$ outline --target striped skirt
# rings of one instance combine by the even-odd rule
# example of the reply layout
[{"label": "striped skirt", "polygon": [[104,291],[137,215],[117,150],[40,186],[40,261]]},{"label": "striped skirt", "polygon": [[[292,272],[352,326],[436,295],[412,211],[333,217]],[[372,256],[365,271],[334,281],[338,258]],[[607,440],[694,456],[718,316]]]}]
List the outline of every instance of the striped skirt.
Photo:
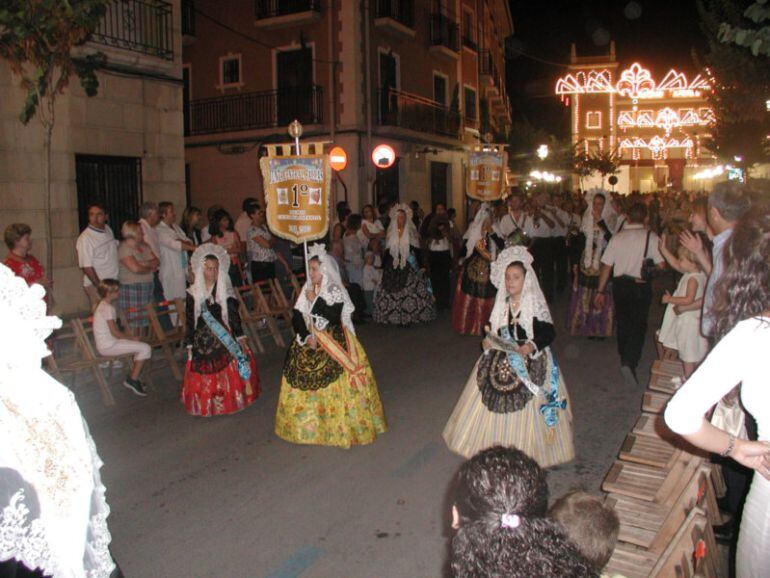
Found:
[{"label": "striped skirt", "polygon": [[562,377],[559,388],[560,396],[567,399],[567,410],[559,412],[559,420],[553,428],[548,426],[539,410],[545,399],[541,396],[533,397],[522,410],[509,413],[494,413],[485,406],[477,382],[478,361],[443,431],[443,437],[450,450],[469,459],[480,451],[496,445],[516,447],[537,461],[540,466],[546,468],[571,461],[574,457],[571,408],[568,394]]}]

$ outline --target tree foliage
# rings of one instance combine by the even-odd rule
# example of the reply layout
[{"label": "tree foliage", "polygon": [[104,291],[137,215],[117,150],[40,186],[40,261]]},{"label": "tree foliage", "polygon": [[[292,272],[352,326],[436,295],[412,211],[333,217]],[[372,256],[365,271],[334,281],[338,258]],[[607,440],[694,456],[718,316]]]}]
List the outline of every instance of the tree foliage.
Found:
[{"label": "tree foliage", "polygon": [[698,7],[701,17],[701,27],[707,38],[709,50],[705,57],[707,67],[714,87],[708,98],[715,112],[716,122],[711,128],[711,137],[703,143],[723,161],[734,162],[735,157],[742,158],[740,164],[746,169],[757,163],[766,161],[769,157],[767,136],[770,132],[770,116],[767,112],[766,102],[770,93],[770,60],[759,51],[758,56],[742,45],[746,37],[738,34],[748,22],[744,16],[747,2],[735,0],[699,0]]},{"label": "tree foliage", "polygon": [[[85,44],[91,37],[111,0],[4,0],[0,6],[0,55],[8,61],[13,71],[21,80],[21,86],[28,92],[19,118],[25,125],[35,115],[43,99],[55,100],[56,96],[64,91],[73,75],[78,77],[85,92],[89,95],[95,95],[99,87],[96,71],[104,62],[104,56],[99,53],[86,55],[81,58],[74,58],[72,52],[75,47]],[[53,122],[45,110],[41,119],[44,124]]]},{"label": "tree foliage", "polygon": [[749,22],[743,26],[737,26],[725,21],[721,24],[719,30],[719,37],[722,42],[733,43],[750,49],[754,56],[770,57],[770,4],[765,0],[757,0],[744,11],[743,15]]}]

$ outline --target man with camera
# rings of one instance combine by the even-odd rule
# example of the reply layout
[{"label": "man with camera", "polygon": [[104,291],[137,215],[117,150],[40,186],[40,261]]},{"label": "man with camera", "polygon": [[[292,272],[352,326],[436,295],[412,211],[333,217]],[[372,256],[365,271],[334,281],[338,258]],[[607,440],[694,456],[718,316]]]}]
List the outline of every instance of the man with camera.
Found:
[{"label": "man with camera", "polygon": [[647,216],[647,208],[642,202],[635,202],[628,211],[628,221],[621,231],[612,237],[601,259],[602,263],[597,293],[594,299],[594,308],[601,309],[606,298],[606,288],[612,273],[613,298],[615,305],[617,324],[617,341],[621,364],[621,374],[628,385],[638,385],[636,371],[641,355],[647,330],[648,318],[652,295],[651,281],[656,271],[664,269],[664,260],[658,249],[658,236],[646,228],[644,223]]}]

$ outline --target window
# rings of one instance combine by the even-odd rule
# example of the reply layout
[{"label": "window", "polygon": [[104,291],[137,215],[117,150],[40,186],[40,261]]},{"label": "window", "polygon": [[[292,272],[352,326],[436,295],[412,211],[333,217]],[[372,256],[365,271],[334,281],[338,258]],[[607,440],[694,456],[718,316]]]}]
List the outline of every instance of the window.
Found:
[{"label": "window", "polygon": [[477,120],[477,93],[474,87],[465,86],[464,89],[464,116],[469,119]]},{"label": "window", "polygon": [[220,58],[220,88],[239,86],[244,85],[241,81],[241,54],[235,55],[230,54]]},{"label": "window", "polygon": [[602,117],[602,113],[599,111],[590,111],[586,113],[586,129],[602,129],[601,123]]},{"label": "window", "polygon": [[76,166],[76,181],[80,230],[88,225],[87,208],[90,203],[99,203],[103,205],[108,216],[110,226],[117,236],[125,220],[137,218],[139,207],[142,201],[141,174],[141,158],[97,155],[77,155],[75,156]]},{"label": "window", "polygon": [[463,45],[475,50],[477,48],[475,18],[475,14],[471,11],[467,9],[463,9],[462,29]]},{"label": "window", "polygon": [[447,76],[443,74],[434,71],[433,76],[433,99],[443,106],[447,106]]}]

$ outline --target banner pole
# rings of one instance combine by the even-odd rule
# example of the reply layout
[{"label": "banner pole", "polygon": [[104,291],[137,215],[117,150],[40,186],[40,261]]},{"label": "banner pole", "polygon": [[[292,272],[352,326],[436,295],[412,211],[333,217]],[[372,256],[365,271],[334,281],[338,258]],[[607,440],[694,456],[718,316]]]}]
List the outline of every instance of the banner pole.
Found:
[{"label": "banner pole", "polygon": [[[305,239],[303,242],[304,257],[306,278],[309,283],[310,280],[309,272],[308,251],[307,242]],[[301,154],[299,138],[299,133],[295,137],[295,156],[300,156]]]}]

